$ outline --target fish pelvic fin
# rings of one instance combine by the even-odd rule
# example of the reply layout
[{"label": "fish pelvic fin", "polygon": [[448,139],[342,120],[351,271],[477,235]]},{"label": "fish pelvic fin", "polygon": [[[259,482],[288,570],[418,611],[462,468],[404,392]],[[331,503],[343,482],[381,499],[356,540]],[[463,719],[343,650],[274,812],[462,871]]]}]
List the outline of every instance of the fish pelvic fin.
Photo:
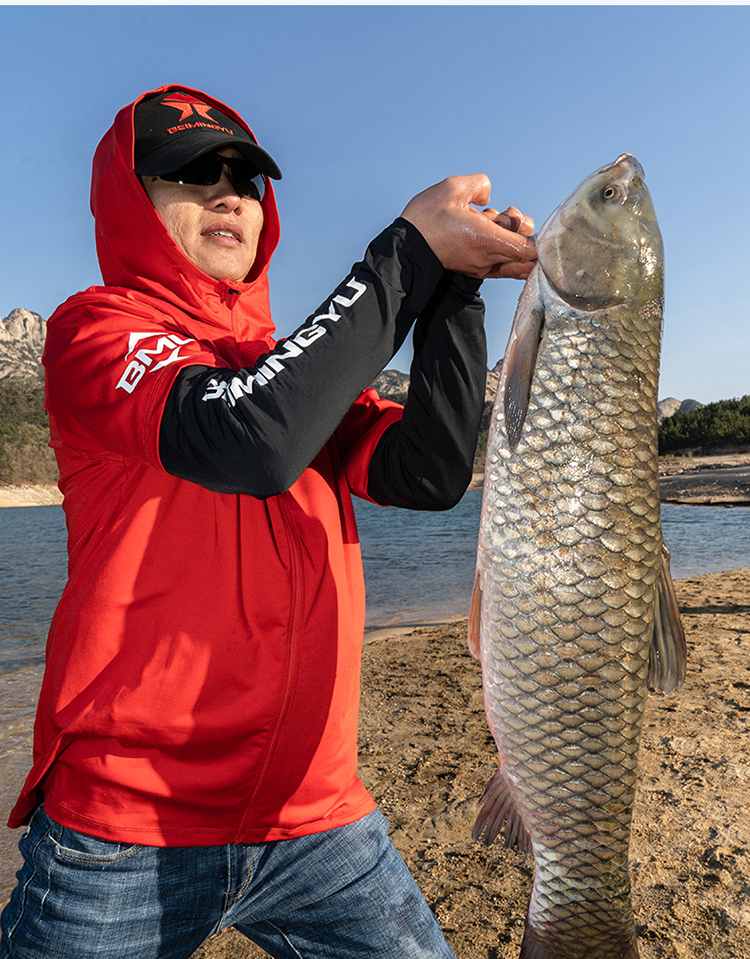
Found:
[{"label": "fish pelvic fin", "polygon": [[488,783],[479,801],[480,809],[472,831],[472,837],[475,841],[481,838],[487,848],[498,835],[505,823],[505,844],[508,849],[516,845],[520,850],[528,853],[532,852],[531,840],[517,807],[501,765]]},{"label": "fish pelvic fin", "polygon": [[475,578],[471,598],[468,623],[468,646],[472,656],[476,659],[480,659],[480,631],[481,615],[482,593],[479,571],[476,571]]},{"label": "fish pelvic fin", "polygon": [[648,684],[650,689],[669,694],[681,687],[685,679],[687,654],[685,637],[680,617],[678,604],[670,570],[670,553],[666,546],[662,544],[662,561],[655,598],[653,631],[651,642]]},{"label": "fish pelvic fin", "polygon": [[519,441],[528,410],[531,387],[544,321],[544,308],[539,289],[536,267],[526,284],[519,300],[503,362],[502,373],[504,383],[503,398],[506,435],[510,449],[514,451]]},{"label": "fish pelvic fin", "polygon": [[[558,946],[553,942],[543,942],[537,935],[527,919],[526,925],[519,955],[519,959],[567,959],[571,954],[562,943]],[[639,952],[637,943],[634,937],[629,942],[623,945],[614,942],[604,950],[601,944],[598,949],[592,945],[586,954],[598,959],[606,955],[607,959],[639,959]]]}]

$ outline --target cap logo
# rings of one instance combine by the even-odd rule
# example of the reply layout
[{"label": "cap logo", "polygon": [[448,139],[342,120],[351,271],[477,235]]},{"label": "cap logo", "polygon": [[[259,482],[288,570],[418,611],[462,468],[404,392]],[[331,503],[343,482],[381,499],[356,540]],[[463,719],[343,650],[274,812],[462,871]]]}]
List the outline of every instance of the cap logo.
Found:
[{"label": "cap logo", "polygon": [[163,105],[169,106],[180,111],[181,115],[179,119],[182,122],[194,114],[214,123],[218,122],[207,113],[211,109],[211,105],[185,94],[177,93],[168,96],[161,101]]},{"label": "cap logo", "polygon": [[171,173],[207,152],[236,144],[241,154],[261,172],[274,178],[280,178],[280,171],[271,157],[259,147],[255,138],[239,117],[219,102],[215,103],[199,92],[183,88],[162,90],[146,97],[136,103],[133,113],[134,133],[134,167],[137,174],[155,176]]}]

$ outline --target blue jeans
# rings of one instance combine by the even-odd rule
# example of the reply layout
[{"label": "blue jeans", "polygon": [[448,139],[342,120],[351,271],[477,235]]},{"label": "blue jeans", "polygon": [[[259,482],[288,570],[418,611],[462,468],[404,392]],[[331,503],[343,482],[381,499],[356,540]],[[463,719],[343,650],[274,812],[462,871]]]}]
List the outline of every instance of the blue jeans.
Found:
[{"label": "blue jeans", "polygon": [[166,848],[121,844],[94,838],[56,824],[39,808],[19,845],[24,857],[17,885],[1,919],[0,959],[187,959],[211,934],[233,926],[278,959],[345,959],[368,956],[377,959],[451,959],[453,955],[411,875],[387,836],[387,821],[377,810],[351,825],[302,838],[259,844],[231,844],[226,846]]}]

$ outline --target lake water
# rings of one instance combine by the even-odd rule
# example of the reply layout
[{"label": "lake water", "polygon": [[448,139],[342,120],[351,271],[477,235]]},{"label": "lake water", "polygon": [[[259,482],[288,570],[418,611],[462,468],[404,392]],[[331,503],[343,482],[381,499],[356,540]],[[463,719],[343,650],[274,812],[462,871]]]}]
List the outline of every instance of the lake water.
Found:
[{"label": "lake water", "polygon": [[[436,621],[455,614],[467,615],[473,579],[481,500],[481,491],[469,491],[453,511],[436,514],[381,508],[365,502],[356,502],[356,508],[365,566],[368,595],[367,627],[402,622]],[[750,568],[750,508],[697,507],[662,504],[662,523],[665,541],[671,552],[671,571],[674,579],[733,569]]]},{"label": "lake water", "polygon": [[[41,680],[46,631],[66,578],[65,524],[61,506],[0,509],[0,804],[0,903],[5,899],[13,879],[7,864],[15,860],[17,835],[1,827],[28,766],[35,702]],[[368,597],[367,627],[437,621],[468,613],[482,493],[471,490],[454,510],[440,514],[381,508],[365,502],[356,504],[365,568]],[[672,553],[672,572],[675,579],[731,569],[750,568],[750,509],[662,505],[664,537]]]}]

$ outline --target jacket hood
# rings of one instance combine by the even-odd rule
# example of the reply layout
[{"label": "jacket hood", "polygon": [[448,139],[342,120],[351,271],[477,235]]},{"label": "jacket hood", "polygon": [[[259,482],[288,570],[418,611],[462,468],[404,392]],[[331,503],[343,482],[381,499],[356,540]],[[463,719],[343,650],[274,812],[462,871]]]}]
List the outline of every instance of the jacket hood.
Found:
[{"label": "jacket hood", "polygon": [[[268,180],[262,203],[264,222],[253,267],[243,283],[213,279],[195,266],[180,250],[163,224],[134,171],[134,107],[143,99],[157,93],[181,90],[193,95],[216,107],[252,134],[244,120],[228,106],[198,90],[181,85],[168,85],[147,92],[119,111],[112,126],[101,140],[94,156],[91,193],[91,209],[95,219],[97,252],[104,283],[109,287],[123,287],[166,300],[193,315],[209,322],[226,325],[223,306],[231,301],[234,327],[242,315],[251,323],[253,336],[269,336],[273,330],[270,314],[267,271],[280,234],[278,215],[273,187]],[[237,330],[240,336],[249,331]]]}]

